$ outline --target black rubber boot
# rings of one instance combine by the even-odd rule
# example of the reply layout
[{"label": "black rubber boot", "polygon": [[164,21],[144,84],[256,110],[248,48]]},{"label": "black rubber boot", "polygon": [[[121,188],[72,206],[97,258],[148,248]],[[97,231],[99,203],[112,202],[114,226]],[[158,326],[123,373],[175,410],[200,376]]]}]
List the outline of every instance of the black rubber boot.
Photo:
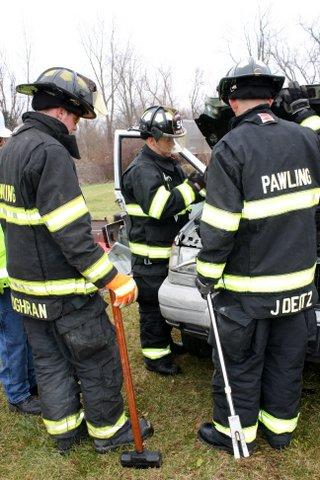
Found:
[{"label": "black rubber boot", "polygon": [[84,440],[88,438],[88,433],[86,423],[83,421],[78,428],[70,432],[70,436],[66,438],[57,438],[55,439],[56,445],[58,451],[61,455],[65,455],[69,453],[72,447],[80,443]]},{"label": "black rubber boot", "polygon": [[[100,439],[94,438],[94,447],[97,452],[103,454],[115,449],[120,446],[124,445],[133,444],[134,440],[133,433],[130,420],[127,420],[125,424],[110,438],[106,439]],[[145,439],[153,435],[154,430],[150,422],[143,418],[139,420],[141,434],[143,439]]]},{"label": "black rubber boot", "polygon": [[[198,431],[198,435],[199,440],[209,446],[218,450],[225,451],[228,453],[233,455],[233,450],[231,438],[221,433],[216,429],[212,423],[203,423]],[[251,441],[253,442],[247,443],[249,453],[251,453],[255,450],[256,446],[256,441]]]},{"label": "black rubber boot", "polygon": [[144,358],[145,365],[147,370],[166,376],[172,376],[181,373],[181,368],[176,364],[172,361],[172,355],[166,355],[166,356],[156,360],[152,360],[148,358]]},{"label": "black rubber boot", "polygon": [[175,355],[181,355],[187,353],[187,350],[181,342],[174,342],[173,339],[170,343],[170,349],[172,354]]},{"label": "black rubber boot", "polygon": [[32,415],[41,415],[41,410],[40,403],[39,399],[31,395],[22,401],[14,404],[10,403],[9,402],[9,407],[10,411],[19,413],[27,415],[27,414]]},{"label": "black rubber boot", "polygon": [[261,430],[265,438],[269,444],[273,449],[280,450],[286,449],[290,445],[292,438],[292,434],[290,433],[275,434],[268,429],[262,424],[260,424]]}]

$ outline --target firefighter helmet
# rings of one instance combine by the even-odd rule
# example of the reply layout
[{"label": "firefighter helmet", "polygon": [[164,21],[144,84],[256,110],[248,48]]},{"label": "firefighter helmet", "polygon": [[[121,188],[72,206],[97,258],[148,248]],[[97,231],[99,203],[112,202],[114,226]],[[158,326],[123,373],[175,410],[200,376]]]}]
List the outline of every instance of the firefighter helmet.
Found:
[{"label": "firefighter helmet", "polygon": [[52,67],[43,72],[34,83],[26,84],[21,84],[16,87],[17,92],[28,95],[33,95],[38,92],[43,92],[63,101],[63,105],[70,105],[70,107],[78,110],[81,117],[88,119],[92,119],[96,117],[94,109],[94,95],[97,91],[96,85],[93,81],[82,75],[70,69],[61,67]]},{"label": "firefighter helmet", "polygon": [[3,114],[0,110],[0,138],[8,138],[12,135],[12,131],[7,128],[6,128]]},{"label": "firefighter helmet", "polygon": [[217,88],[220,97],[227,105],[229,98],[268,98],[265,95],[275,98],[280,91],[286,78],[282,76],[273,75],[269,67],[261,61],[256,60],[251,56],[248,61],[239,63],[229,70],[226,76],[221,79]]},{"label": "firefighter helmet", "polygon": [[186,133],[179,111],[173,108],[158,106],[153,106],[146,109],[140,118],[138,130],[141,132],[141,137],[145,139],[149,137],[152,137],[158,140],[162,137],[170,137],[174,138],[183,137]]}]

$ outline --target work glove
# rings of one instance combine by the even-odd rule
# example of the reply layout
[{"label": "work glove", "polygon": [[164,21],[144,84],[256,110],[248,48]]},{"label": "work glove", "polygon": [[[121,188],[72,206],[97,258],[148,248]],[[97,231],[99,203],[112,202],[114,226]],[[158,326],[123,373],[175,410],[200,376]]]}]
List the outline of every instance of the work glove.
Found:
[{"label": "work glove", "polygon": [[126,275],[119,272],[113,279],[113,280],[106,285],[106,288],[114,292],[115,296],[115,301],[114,305],[121,308],[130,304],[137,300],[138,292],[137,286],[134,280],[130,275]]},{"label": "work glove", "polygon": [[289,88],[282,90],[281,97],[283,100],[284,107],[288,113],[290,113],[294,118],[298,114],[304,112],[304,118],[306,118],[308,112],[310,115],[314,115],[315,113],[310,106],[307,90],[305,86],[300,86],[297,81],[290,81],[288,87]]},{"label": "work glove", "polygon": [[211,282],[206,282],[201,278],[200,280],[199,276],[197,276],[195,282],[196,286],[200,293],[202,297],[202,298],[206,300],[209,293],[213,293],[214,291],[214,284],[210,281]]},{"label": "work glove", "polygon": [[195,191],[195,192],[199,194],[205,187],[206,185],[205,176],[197,171],[193,171],[188,177],[187,180],[189,184]]}]

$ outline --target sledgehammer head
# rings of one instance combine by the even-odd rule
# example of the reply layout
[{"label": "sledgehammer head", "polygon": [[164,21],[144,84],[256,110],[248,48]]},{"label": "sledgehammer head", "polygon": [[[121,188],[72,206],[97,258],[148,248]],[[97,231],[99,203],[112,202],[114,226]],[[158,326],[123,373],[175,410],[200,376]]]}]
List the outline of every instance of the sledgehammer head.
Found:
[{"label": "sledgehammer head", "polygon": [[144,450],[140,453],[134,451],[132,452],[122,452],[120,459],[121,465],[124,467],[141,469],[154,468],[159,468],[162,463],[162,454],[158,451],[154,451]]}]

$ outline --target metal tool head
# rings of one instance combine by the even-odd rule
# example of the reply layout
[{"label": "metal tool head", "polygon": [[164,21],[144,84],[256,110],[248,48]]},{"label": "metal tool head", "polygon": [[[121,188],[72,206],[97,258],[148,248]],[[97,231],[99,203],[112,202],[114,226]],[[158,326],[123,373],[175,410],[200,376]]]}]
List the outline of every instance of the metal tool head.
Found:
[{"label": "metal tool head", "polygon": [[234,456],[235,459],[239,459],[242,457],[249,457],[249,452],[241,425],[240,419],[238,415],[228,416],[228,418],[233,448]]},{"label": "metal tool head", "polygon": [[141,469],[154,468],[159,468],[162,464],[162,454],[158,451],[151,451],[144,449],[143,452],[139,453],[135,451],[129,452],[122,452],[120,459],[121,465],[124,467]]}]

